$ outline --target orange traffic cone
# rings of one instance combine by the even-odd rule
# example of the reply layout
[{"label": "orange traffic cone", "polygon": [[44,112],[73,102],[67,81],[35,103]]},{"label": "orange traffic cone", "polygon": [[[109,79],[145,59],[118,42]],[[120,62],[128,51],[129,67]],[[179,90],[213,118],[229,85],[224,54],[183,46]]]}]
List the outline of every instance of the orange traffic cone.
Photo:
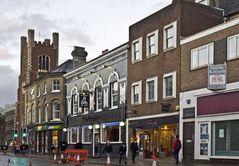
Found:
[{"label": "orange traffic cone", "polygon": [[32,163],[30,159],[29,164],[28,166],[32,166]]},{"label": "orange traffic cone", "polygon": [[108,155],[107,160],[106,166],[110,166],[110,157]]},{"label": "orange traffic cone", "polygon": [[152,166],[157,166],[156,159],[156,158],[153,154],[152,158],[153,156],[153,161]]}]

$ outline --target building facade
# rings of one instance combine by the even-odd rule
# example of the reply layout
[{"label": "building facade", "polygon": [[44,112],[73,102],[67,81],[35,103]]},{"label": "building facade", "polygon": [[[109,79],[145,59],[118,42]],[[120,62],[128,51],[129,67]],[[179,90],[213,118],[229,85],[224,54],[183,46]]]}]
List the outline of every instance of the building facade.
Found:
[{"label": "building facade", "polygon": [[97,157],[102,157],[104,147],[107,140],[111,142],[113,149],[113,156],[117,156],[119,148],[125,140],[125,118],[126,90],[127,68],[127,51],[128,45],[124,44],[110,51],[106,50],[100,56],[73,70],[64,75],[66,79],[67,89],[66,95],[67,105],[67,121],[66,121],[68,128],[68,142],[69,148],[77,147],[77,143],[82,143],[84,149],[88,149],[90,156]]},{"label": "building facade", "polygon": [[237,70],[239,65],[239,18],[234,18],[224,23],[181,40],[181,82],[180,105],[180,109],[181,121],[180,126],[181,138],[183,141],[183,159],[203,159],[207,160],[216,159],[239,159],[239,148],[238,144],[239,126],[239,114],[238,97],[239,93],[238,89],[239,85],[239,78]]},{"label": "building facade", "polygon": [[139,144],[140,157],[145,158],[151,158],[153,155],[162,159],[172,156],[172,145],[176,134],[179,133],[179,98],[181,75],[180,38],[189,36],[193,34],[223,22],[222,12],[207,6],[184,0],[174,0],[170,5],[159,11],[143,19],[129,27],[129,46],[127,90],[127,111],[128,115],[127,120],[127,139],[128,143],[132,142],[136,138]]},{"label": "building facade", "polygon": [[[45,39],[44,42],[36,41],[34,39],[34,30],[30,29],[29,31],[28,29],[28,37],[22,36],[21,39],[21,55],[19,83],[18,87],[17,98],[17,110],[16,121],[18,132],[21,133],[22,129],[26,127],[24,125],[25,119],[24,121],[25,105],[24,107],[25,101],[25,92],[23,88],[24,87],[35,80],[40,76],[45,73],[54,69],[58,64],[58,52],[59,38],[59,34],[57,33],[53,33],[52,36],[53,40],[51,44],[50,39]],[[18,140],[21,144],[22,140],[21,134],[19,134]]]}]

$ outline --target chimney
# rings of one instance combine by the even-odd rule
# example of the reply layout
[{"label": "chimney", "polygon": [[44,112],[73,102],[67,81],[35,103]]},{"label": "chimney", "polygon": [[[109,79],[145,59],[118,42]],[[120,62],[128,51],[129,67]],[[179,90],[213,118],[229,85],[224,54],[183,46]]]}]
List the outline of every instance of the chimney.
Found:
[{"label": "chimney", "polygon": [[74,49],[71,53],[71,54],[73,57],[73,66],[74,68],[83,64],[86,63],[86,58],[88,53],[86,52],[84,47],[74,46]]}]

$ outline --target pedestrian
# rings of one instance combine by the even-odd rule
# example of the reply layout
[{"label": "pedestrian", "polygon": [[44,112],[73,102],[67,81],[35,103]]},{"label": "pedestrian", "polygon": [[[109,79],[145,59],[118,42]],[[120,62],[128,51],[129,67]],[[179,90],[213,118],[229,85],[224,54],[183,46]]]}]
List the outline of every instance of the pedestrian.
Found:
[{"label": "pedestrian", "polygon": [[132,158],[133,163],[135,163],[136,152],[138,151],[138,144],[135,139],[131,144]]},{"label": "pedestrian", "polygon": [[108,159],[109,156],[110,158],[110,154],[113,153],[112,145],[111,145],[109,140],[108,139],[104,148],[103,153],[106,153]]},{"label": "pedestrian", "polygon": [[181,148],[181,141],[179,139],[179,135],[176,135],[176,137],[173,145],[174,157],[176,161],[177,166],[178,164],[179,156],[179,152]]},{"label": "pedestrian", "polygon": [[125,164],[127,164],[126,157],[126,149],[127,151],[126,146],[127,145],[123,144],[122,145],[119,150],[120,157],[119,161],[120,165],[123,158],[125,160]]},{"label": "pedestrian", "polygon": [[56,151],[56,149],[53,143],[50,145],[51,152],[53,155]]}]

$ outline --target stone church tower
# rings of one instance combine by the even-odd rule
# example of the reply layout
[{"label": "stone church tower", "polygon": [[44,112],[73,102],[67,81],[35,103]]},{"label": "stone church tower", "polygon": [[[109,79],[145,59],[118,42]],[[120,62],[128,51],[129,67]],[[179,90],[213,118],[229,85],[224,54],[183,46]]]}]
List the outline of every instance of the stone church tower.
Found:
[{"label": "stone church tower", "polygon": [[53,33],[52,36],[52,44],[50,40],[51,39],[45,39],[43,42],[34,40],[34,30],[29,28],[28,33],[28,37],[22,36],[21,39],[21,43],[20,47],[21,51],[20,56],[21,56],[20,69],[19,83],[17,95],[17,100],[18,100],[17,104],[16,127],[18,130],[18,141],[22,141],[21,137],[22,137],[21,131],[25,126],[24,112],[25,108],[24,107],[25,97],[24,86],[32,82],[38,78],[40,76],[48,72],[49,71],[54,70],[58,65],[59,34],[57,33]]}]

